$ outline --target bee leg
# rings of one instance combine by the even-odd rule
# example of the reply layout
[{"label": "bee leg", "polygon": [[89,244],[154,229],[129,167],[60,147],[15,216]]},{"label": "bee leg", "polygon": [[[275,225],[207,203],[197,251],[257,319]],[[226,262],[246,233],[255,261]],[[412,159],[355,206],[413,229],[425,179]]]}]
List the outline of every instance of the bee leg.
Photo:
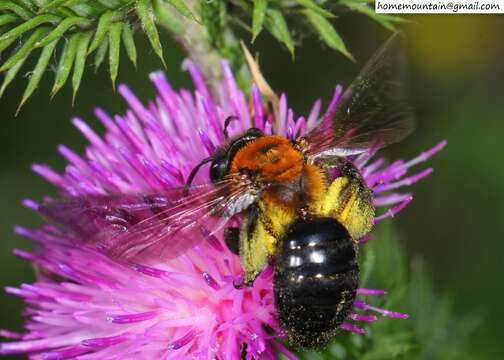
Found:
[{"label": "bee leg", "polygon": [[241,262],[245,272],[243,281],[242,282],[243,286],[252,286],[254,281],[257,277],[268,264],[270,256],[267,245],[266,237],[267,235],[266,231],[259,220],[260,216],[260,211],[257,205],[253,205],[249,207],[247,218],[242,227],[240,233],[240,249],[239,253]]},{"label": "bee leg", "polygon": [[231,252],[236,255],[239,255],[240,241],[240,229],[237,227],[229,227],[225,229],[224,230],[224,240],[226,245]]}]

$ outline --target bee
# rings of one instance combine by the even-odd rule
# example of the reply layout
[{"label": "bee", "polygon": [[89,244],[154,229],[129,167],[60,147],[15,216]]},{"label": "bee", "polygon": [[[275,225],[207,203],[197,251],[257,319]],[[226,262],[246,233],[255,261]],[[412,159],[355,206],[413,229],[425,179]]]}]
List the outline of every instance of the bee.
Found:
[{"label": "bee", "polygon": [[[255,278],[270,264],[275,265],[274,292],[278,320],[292,345],[302,348],[318,348],[327,343],[350,312],[359,283],[359,266],[357,242],[372,229],[375,211],[372,193],[349,157],[362,153],[373,147],[381,147],[404,139],[415,128],[412,112],[403,99],[404,91],[401,75],[400,56],[398,35],[394,35],[379,49],[344,93],[335,109],[323,117],[316,128],[293,140],[279,135],[268,135],[256,128],[251,128],[241,135],[228,140],[226,145],[198,164],[190,174],[185,187],[168,189],[158,194],[145,194],[87,197],[48,202],[40,208],[43,216],[69,230],[76,239],[121,261],[142,262],[177,257],[201,241],[221,232],[229,249],[238,254],[244,269],[243,282],[236,287],[252,286]],[[192,181],[202,166],[209,163],[209,183],[193,185]],[[226,226],[230,219],[238,216],[242,218],[241,227]],[[224,133],[227,139],[227,127],[234,117],[228,117],[224,123]]]}]

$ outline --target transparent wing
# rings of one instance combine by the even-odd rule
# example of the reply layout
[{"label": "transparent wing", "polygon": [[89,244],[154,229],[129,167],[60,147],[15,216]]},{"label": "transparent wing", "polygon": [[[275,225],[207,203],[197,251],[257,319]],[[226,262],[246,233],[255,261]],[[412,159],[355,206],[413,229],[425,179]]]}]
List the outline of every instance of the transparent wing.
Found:
[{"label": "transparent wing", "polygon": [[414,119],[412,111],[404,100],[406,92],[404,66],[400,42],[400,35],[396,33],[376,52],[347,90],[343,94],[338,105],[335,110],[325,115],[319,126],[311,131],[304,137],[308,144],[307,154],[315,157],[322,154],[327,154],[344,156],[360,153],[373,146],[384,146],[401,140],[411,133],[414,128]]},{"label": "transparent wing", "polygon": [[183,188],[166,190],[162,194],[144,195],[88,197],[48,202],[41,207],[40,211],[47,219],[57,224],[70,233],[77,244],[89,245],[102,251],[111,257],[127,260],[149,258],[174,258],[201,241],[206,235],[217,232],[232,215],[242,210],[254,200],[247,187],[232,185],[230,181],[225,181],[217,185],[213,184],[197,185],[190,188],[189,195],[183,196]]}]

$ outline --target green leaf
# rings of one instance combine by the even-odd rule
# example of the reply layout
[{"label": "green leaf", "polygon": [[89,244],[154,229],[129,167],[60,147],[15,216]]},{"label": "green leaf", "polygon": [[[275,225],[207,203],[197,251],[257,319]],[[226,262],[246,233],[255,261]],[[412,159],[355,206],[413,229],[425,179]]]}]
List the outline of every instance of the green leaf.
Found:
[{"label": "green leaf", "polygon": [[74,69],[72,79],[72,87],[73,91],[72,104],[76,103],[75,102],[75,97],[80,86],[80,85],[84,71],[86,60],[88,47],[92,34],[93,33],[90,31],[82,33],[79,38],[76,52]]},{"label": "green leaf", "polygon": [[163,52],[158,33],[153,17],[153,10],[151,4],[149,0],[136,0],[136,10],[141,22],[143,28],[155,52],[161,60],[164,66],[166,66],[163,56]]},{"label": "green leaf", "polygon": [[380,24],[387,29],[391,31],[395,31],[396,27],[394,26],[393,22],[407,22],[407,20],[402,18],[398,16],[394,16],[385,14],[376,14],[375,9],[372,7],[366,5],[366,4],[349,0],[340,0],[340,3],[345,6],[352,10],[356,11],[365,15],[371,18]]},{"label": "green leaf", "polygon": [[59,38],[68,30],[72,27],[76,25],[86,25],[90,23],[89,19],[83,17],[79,17],[71,17],[67,18],[60,22],[52,32],[43,39],[36,44],[36,47],[42,47]]},{"label": "green leaf", "polygon": [[31,12],[35,12],[36,8],[37,4],[36,6],[35,1],[29,0],[16,0],[17,3],[27,9]]},{"label": "green leaf", "polygon": [[44,23],[55,23],[60,22],[61,18],[57,16],[49,14],[44,15],[40,15],[33,18],[21,24],[0,36],[0,41],[12,38],[16,39],[17,38],[24,33]]},{"label": "green leaf", "polygon": [[80,37],[80,33],[73,34],[65,45],[62,54],[56,71],[56,75],[53,87],[51,91],[51,98],[60,90],[67,80],[74,62],[75,57]]},{"label": "green leaf", "polygon": [[17,38],[11,38],[1,41],[0,42],[0,53],[2,52],[12,44],[16,39]]},{"label": "green leaf", "polygon": [[10,23],[14,22],[19,19],[16,15],[10,14],[2,14],[4,15],[0,15],[0,26],[6,25]]},{"label": "green leaf", "polygon": [[108,38],[105,38],[101,43],[98,48],[95,54],[95,71],[98,71],[99,68],[103,62],[104,59],[108,49]]},{"label": "green leaf", "polygon": [[25,57],[19,61],[13,66],[9,69],[5,75],[5,76],[4,80],[0,89],[0,97],[2,97],[4,92],[9,84],[10,84],[17,74],[25,62],[27,58],[28,57]]},{"label": "green leaf", "polygon": [[316,31],[319,33],[323,41],[330,47],[340,52],[351,60],[355,61],[353,57],[347,49],[342,39],[327,19],[316,12],[306,8],[303,12]]},{"label": "green leaf", "polygon": [[48,10],[56,8],[70,1],[68,0],[52,0],[50,1],[46,1],[46,4],[42,5],[39,10],[38,13],[42,13],[47,11]]},{"label": "green leaf", "polygon": [[294,55],[294,43],[289,31],[287,24],[283,16],[280,11],[272,9],[268,9],[267,14],[266,22],[266,26],[273,36],[274,36],[286,46],[293,57]]},{"label": "green leaf", "polygon": [[121,38],[121,31],[123,27],[123,22],[117,22],[112,24],[109,33],[109,47],[110,45],[109,54],[109,62],[110,76],[114,90],[115,92],[115,83],[117,76],[119,65],[119,61]]},{"label": "green leaf", "polygon": [[35,67],[30,78],[27,86],[25,90],[20,103],[16,112],[17,114],[24,104],[32,94],[37,87],[46,69],[58,41],[56,40],[46,46],[42,49],[41,54]]},{"label": "green leaf", "polygon": [[136,48],[134,40],[134,35],[132,30],[129,24],[127,23],[123,23],[123,26],[121,34],[122,35],[122,39],[126,52],[129,58],[135,67],[136,67],[136,61],[137,57]]},{"label": "green leaf", "polygon": [[34,47],[34,44],[48,33],[50,29],[47,27],[41,27],[36,29],[23,44],[19,50],[17,51],[8,59],[5,62],[0,68],[0,72],[10,69],[12,67],[18,62],[27,58]]},{"label": "green leaf", "polygon": [[254,8],[253,6],[252,27],[252,41],[255,40],[262,30],[268,4],[268,0],[253,0]]},{"label": "green leaf", "polygon": [[186,4],[183,0],[167,0],[167,2],[171,4],[179,13],[188,18],[197,22],[199,22],[199,21],[195,16],[191,10]]},{"label": "green leaf", "polygon": [[110,23],[111,25],[113,18],[118,14],[114,11],[106,11],[99,19],[96,31],[93,40],[90,45],[88,50],[88,54],[94,51],[102,42],[109,29]]},{"label": "green leaf", "polygon": [[314,0],[296,0],[298,3],[307,9],[314,11],[320,15],[329,18],[335,18],[334,14],[318,5]]},{"label": "green leaf", "polygon": [[27,20],[33,17],[33,14],[28,10],[12,1],[4,0],[0,0],[0,11],[6,10],[12,12],[16,14],[20,17],[25,20]]}]

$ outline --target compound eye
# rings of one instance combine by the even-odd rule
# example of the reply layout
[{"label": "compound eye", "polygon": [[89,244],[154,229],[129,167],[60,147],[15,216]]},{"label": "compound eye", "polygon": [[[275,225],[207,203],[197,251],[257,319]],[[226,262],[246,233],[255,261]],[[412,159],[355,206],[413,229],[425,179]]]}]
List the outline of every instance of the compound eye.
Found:
[{"label": "compound eye", "polygon": [[210,169],[210,178],[213,183],[219,182],[221,180],[227,175],[228,169],[228,159],[223,157],[217,157],[212,163]]}]

